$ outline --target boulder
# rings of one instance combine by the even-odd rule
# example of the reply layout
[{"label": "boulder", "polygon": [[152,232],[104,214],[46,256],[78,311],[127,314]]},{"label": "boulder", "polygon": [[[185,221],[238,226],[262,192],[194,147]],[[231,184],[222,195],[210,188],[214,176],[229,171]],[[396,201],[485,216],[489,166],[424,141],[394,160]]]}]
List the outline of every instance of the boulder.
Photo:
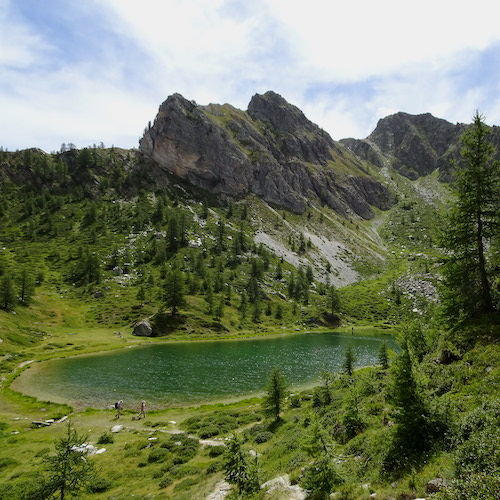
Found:
[{"label": "boulder", "polygon": [[147,320],[144,319],[135,325],[132,334],[136,336],[145,336],[149,337],[152,336],[153,332],[152,328],[150,324]]},{"label": "boulder", "polygon": [[286,498],[289,500],[305,500],[308,495],[307,491],[297,485],[292,485],[289,478],[288,474],[283,475],[285,476],[280,476],[268,481],[261,485],[261,489],[265,490],[268,495],[278,492],[281,493],[286,493]]},{"label": "boulder", "polygon": [[436,478],[427,482],[426,487],[428,493],[436,493],[440,491],[448,485],[448,481],[446,479],[442,478]]}]

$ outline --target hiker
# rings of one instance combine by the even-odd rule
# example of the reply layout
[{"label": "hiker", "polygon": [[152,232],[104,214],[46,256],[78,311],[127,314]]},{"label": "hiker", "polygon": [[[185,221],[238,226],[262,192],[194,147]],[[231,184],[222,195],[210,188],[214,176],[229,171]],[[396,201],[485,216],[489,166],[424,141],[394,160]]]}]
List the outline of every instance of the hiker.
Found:
[{"label": "hiker", "polygon": [[139,412],[138,418],[144,417],[146,416],[145,409],[145,400],[142,400],[140,410],[140,414]]},{"label": "hiker", "polygon": [[115,416],[116,420],[117,419],[120,417],[122,408],[123,408],[123,402],[124,401],[120,400],[119,401],[115,403],[115,408],[117,412]]}]

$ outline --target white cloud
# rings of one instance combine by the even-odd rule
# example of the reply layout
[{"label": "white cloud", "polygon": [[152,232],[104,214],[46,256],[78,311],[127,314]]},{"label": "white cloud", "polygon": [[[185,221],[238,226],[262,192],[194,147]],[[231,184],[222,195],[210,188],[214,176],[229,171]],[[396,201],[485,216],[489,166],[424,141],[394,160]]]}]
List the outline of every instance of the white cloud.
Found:
[{"label": "white cloud", "polygon": [[0,68],[5,67],[23,69],[39,64],[45,57],[46,52],[51,50],[51,45],[12,14],[8,0],[0,0]]},{"label": "white cloud", "polygon": [[[46,8],[38,10],[43,19],[34,20],[12,0],[0,0],[0,144],[11,149],[38,145],[49,151],[70,140],[81,147],[99,141],[133,148],[146,123],[153,119],[159,104],[175,91],[202,104],[228,102],[245,110],[252,95],[274,89],[337,139],[348,136],[364,137],[372,131],[378,119],[398,110],[413,113],[429,112],[451,121],[469,121],[476,107],[483,111],[491,123],[500,123],[499,60],[500,34],[494,14],[497,5],[492,0],[480,0],[467,5],[445,0],[405,4],[393,0],[338,2],[310,0],[306,3],[283,0],[142,0],[85,0],[59,13],[57,0],[47,0]],[[55,29],[52,39],[40,27],[54,19],[65,24],[66,32]],[[488,50],[491,61],[482,60]]]},{"label": "white cloud", "polygon": [[336,3],[326,0],[310,0],[306,3],[283,0],[268,0],[273,15],[288,29],[296,51],[300,55],[304,66],[320,72],[320,78],[333,78],[345,80],[356,80],[393,71],[403,65],[436,60],[466,48],[482,49],[500,37],[496,16],[492,15],[496,10],[496,2],[492,0],[479,0],[472,4],[458,3],[453,0],[424,0],[409,3],[398,0],[362,0]]}]

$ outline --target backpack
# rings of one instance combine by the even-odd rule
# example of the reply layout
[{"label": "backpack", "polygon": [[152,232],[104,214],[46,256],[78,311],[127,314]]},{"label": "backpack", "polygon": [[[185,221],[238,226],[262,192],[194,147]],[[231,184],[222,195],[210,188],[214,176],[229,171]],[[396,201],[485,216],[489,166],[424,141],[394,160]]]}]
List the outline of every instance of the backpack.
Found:
[{"label": "backpack", "polygon": [[116,410],[117,409],[119,408],[119,402],[115,402],[114,406]]}]

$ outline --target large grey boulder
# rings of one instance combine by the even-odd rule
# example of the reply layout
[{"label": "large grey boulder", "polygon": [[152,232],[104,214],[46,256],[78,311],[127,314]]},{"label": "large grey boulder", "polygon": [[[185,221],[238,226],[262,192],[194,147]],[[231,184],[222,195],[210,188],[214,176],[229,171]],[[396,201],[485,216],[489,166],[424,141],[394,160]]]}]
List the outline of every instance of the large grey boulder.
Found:
[{"label": "large grey boulder", "polygon": [[135,325],[132,334],[136,336],[146,336],[148,337],[153,335],[153,331],[151,326],[149,322],[148,321],[144,319]]}]

